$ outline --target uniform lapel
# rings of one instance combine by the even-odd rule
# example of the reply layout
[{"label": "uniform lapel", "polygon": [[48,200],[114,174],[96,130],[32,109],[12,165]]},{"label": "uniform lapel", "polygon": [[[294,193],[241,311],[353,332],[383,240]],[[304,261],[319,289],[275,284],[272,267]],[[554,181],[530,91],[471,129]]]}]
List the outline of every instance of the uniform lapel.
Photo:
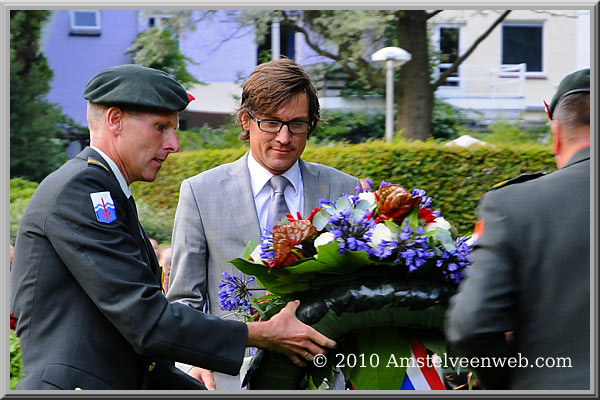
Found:
[{"label": "uniform lapel", "polygon": [[260,226],[251,186],[250,175],[247,165],[248,152],[242,157],[231,164],[226,170],[226,175],[220,183],[220,186],[223,190],[223,197],[218,201],[226,201],[224,208],[228,209],[231,215],[230,221],[234,224],[235,229],[243,236],[245,245],[247,245],[249,240],[253,238],[257,239],[261,236]]},{"label": "uniform lapel", "polygon": [[155,276],[160,282],[161,278],[161,274],[160,267],[157,260],[156,255],[147,235],[140,223],[134,199],[132,195],[127,202],[129,209],[128,215],[132,216],[129,220],[129,224],[132,236],[134,237],[138,244],[142,254],[142,257]]},{"label": "uniform lapel", "polygon": [[329,199],[330,193],[330,187],[320,177],[319,170],[304,162],[302,159],[299,159],[299,165],[301,170],[304,189],[304,209],[302,217],[307,218],[315,207],[318,207],[320,199]]}]

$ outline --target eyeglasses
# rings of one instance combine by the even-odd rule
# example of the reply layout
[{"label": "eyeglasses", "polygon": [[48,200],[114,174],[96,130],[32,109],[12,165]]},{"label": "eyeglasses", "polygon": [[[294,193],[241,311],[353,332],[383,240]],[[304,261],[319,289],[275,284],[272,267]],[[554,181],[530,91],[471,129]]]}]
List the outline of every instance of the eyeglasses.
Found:
[{"label": "eyeglasses", "polygon": [[252,112],[248,110],[249,115],[257,124],[259,129],[264,132],[269,133],[279,133],[284,125],[287,125],[288,131],[292,134],[305,134],[309,133],[312,127],[312,122],[294,121],[287,121],[287,122],[275,120],[271,120],[259,119],[254,116]]}]

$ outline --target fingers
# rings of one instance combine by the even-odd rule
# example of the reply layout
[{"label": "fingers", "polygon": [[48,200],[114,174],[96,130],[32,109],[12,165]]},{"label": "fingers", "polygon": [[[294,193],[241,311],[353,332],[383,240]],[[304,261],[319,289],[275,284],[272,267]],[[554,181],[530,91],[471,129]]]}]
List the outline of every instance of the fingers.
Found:
[{"label": "fingers", "polygon": [[296,300],[288,302],[282,311],[284,310],[287,312],[291,312],[295,317],[295,313],[300,304],[300,302],[299,300]]},{"label": "fingers", "polygon": [[[325,347],[332,348],[336,347],[336,342],[323,335],[313,328],[299,321],[301,323],[308,328],[309,332],[308,335],[310,340],[315,343],[321,347]],[[282,311],[285,310],[288,312],[292,312],[295,318],[296,311],[300,304],[300,300],[293,300],[295,301],[288,302]],[[323,351],[311,351],[315,354],[321,353]]]},{"label": "fingers", "polygon": [[[311,331],[312,329],[312,333],[310,336],[311,340],[315,343],[321,347],[333,348],[337,346],[337,344],[334,340],[330,339],[324,335],[315,330],[314,328],[310,327]],[[319,352],[314,352],[312,353],[316,354]]]},{"label": "fingers", "polygon": [[214,390],[216,389],[216,385],[214,379],[214,377],[211,371],[205,369],[201,369],[200,376],[201,374],[202,379],[201,379],[204,384],[207,388],[209,390]]},{"label": "fingers", "polygon": [[189,375],[200,381],[205,385],[207,389],[211,390],[215,390],[216,388],[213,375],[211,371],[198,367],[192,367],[188,372]]}]

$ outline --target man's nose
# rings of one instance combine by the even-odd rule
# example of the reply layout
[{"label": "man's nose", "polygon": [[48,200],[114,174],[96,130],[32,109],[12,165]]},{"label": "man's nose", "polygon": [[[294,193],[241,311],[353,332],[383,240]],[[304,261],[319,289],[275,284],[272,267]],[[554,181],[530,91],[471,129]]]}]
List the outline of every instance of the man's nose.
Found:
[{"label": "man's nose", "polygon": [[279,133],[277,134],[276,139],[279,143],[285,144],[289,143],[291,140],[291,134],[287,125],[283,125]]},{"label": "man's nose", "polygon": [[170,152],[178,152],[180,148],[180,145],[178,139],[177,134],[175,130],[173,130],[167,137],[165,144],[166,149]]}]

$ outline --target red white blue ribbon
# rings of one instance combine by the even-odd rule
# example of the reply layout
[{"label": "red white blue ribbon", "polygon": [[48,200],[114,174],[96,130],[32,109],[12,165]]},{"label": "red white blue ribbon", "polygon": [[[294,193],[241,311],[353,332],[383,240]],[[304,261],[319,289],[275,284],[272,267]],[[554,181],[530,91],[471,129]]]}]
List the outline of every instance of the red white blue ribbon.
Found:
[{"label": "red white blue ribbon", "polygon": [[413,338],[410,344],[412,361],[411,359],[407,366],[405,378],[399,390],[446,390],[441,374],[436,370],[432,362],[427,363],[427,351],[424,345],[418,340]]}]

